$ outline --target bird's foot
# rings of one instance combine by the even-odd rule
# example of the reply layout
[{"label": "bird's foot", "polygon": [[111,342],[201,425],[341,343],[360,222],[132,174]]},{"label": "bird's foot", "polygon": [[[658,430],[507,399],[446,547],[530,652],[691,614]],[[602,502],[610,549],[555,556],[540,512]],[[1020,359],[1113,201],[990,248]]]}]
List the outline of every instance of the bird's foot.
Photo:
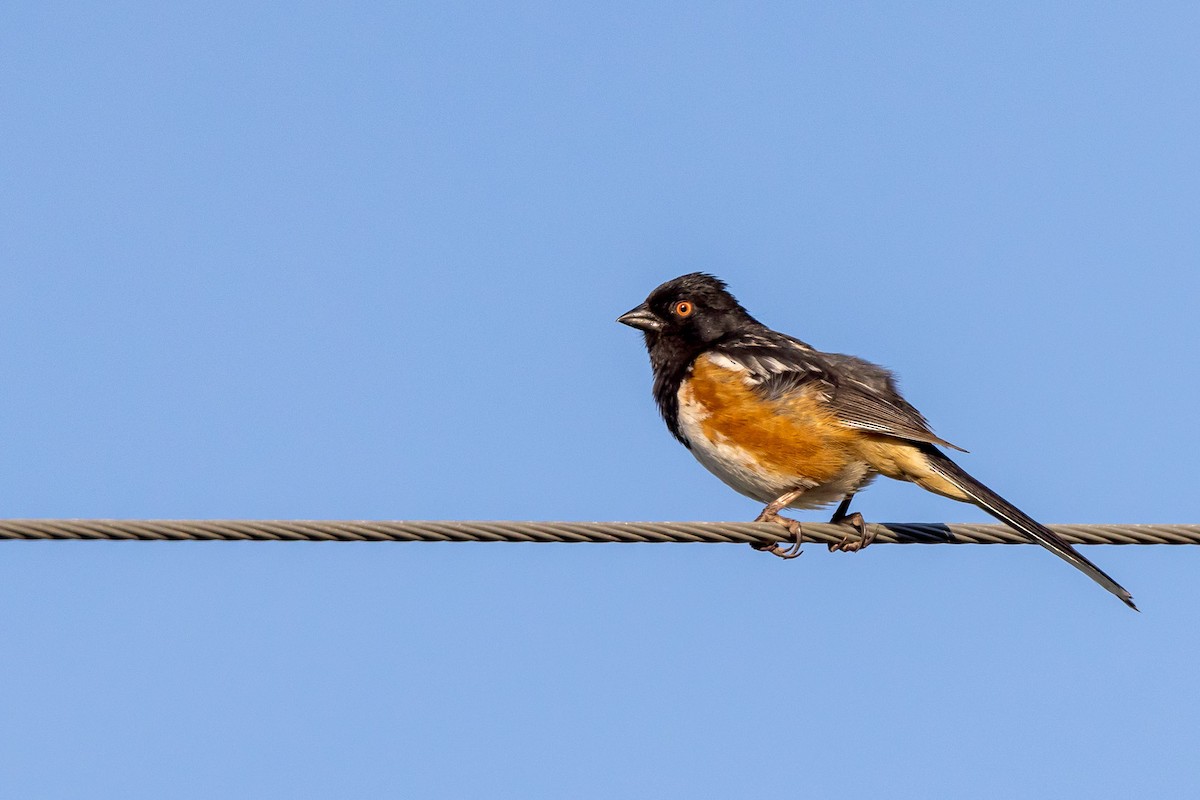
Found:
[{"label": "bird's foot", "polygon": [[766,544],[751,543],[751,547],[757,550],[767,552],[784,559],[792,559],[802,554],[802,531],[801,524],[795,520],[780,516],[777,511],[768,506],[755,520],[755,522],[772,522],[782,526],[794,537],[794,544],[784,548],[780,543],[774,542]]},{"label": "bird's foot", "polygon": [[875,536],[873,532],[869,532],[862,514],[858,512],[847,515],[843,512],[834,515],[830,522],[832,524],[843,524],[850,525],[856,533],[846,535],[840,542],[827,544],[829,551],[856,552],[870,545],[874,540]]}]

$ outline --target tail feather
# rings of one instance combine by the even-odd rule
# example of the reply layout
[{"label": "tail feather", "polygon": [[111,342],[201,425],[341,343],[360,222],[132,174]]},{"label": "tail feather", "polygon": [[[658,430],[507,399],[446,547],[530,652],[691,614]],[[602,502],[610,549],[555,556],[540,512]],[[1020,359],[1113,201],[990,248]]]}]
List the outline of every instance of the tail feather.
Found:
[{"label": "tail feather", "polygon": [[1132,595],[1108,575],[1047,527],[1037,522],[974,478],[945,455],[930,445],[926,445],[923,449],[932,468],[962,491],[978,506],[1046,548],[1081,571],[1133,609],[1138,610],[1132,599]]}]

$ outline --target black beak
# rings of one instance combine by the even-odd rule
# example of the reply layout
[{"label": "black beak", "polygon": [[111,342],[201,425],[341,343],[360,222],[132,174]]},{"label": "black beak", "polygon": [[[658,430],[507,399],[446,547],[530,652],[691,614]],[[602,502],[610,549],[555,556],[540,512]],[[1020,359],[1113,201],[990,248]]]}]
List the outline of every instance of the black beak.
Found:
[{"label": "black beak", "polygon": [[663,328],[663,323],[644,303],[618,317],[616,321],[634,328],[647,332],[658,332]]}]

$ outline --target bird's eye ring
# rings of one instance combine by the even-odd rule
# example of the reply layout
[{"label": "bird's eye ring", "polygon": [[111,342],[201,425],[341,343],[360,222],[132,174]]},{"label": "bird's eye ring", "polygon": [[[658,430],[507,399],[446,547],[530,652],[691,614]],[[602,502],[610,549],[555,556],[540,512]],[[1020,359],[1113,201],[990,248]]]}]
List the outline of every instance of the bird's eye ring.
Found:
[{"label": "bird's eye ring", "polygon": [[694,311],[694,304],[688,301],[678,301],[672,308],[674,314],[679,317],[685,318],[691,315]]}]

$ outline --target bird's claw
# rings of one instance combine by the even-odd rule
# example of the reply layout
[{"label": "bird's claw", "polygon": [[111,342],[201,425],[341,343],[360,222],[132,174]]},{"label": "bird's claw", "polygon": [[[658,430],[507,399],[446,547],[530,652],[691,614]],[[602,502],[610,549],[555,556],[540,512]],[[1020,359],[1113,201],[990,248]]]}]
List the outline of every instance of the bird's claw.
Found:
[{"label": "bird's claw", "polygon": [[785,560],[789,560],[802,555],[802,545],[803,541],[801,524],[797,521],[765,510],[756,518],[755,522],[773,522],[782,526],[792,534],[794,541],[791,545],[784,547],[778,542],[773,542],[764,544],[756,543],[751,543],[751,547],[757,550],[770,553]]},{"label": "bird's claw", "polygon": [[849,515],[835,515],[830,524],[843,524],[850,525],[854,530],[856,534],[848,534],[839,542],[827,544],[829,551],[856,552],[870,545],[875,539],[874,533],[869,533],[864,519],[859,511]]}]

